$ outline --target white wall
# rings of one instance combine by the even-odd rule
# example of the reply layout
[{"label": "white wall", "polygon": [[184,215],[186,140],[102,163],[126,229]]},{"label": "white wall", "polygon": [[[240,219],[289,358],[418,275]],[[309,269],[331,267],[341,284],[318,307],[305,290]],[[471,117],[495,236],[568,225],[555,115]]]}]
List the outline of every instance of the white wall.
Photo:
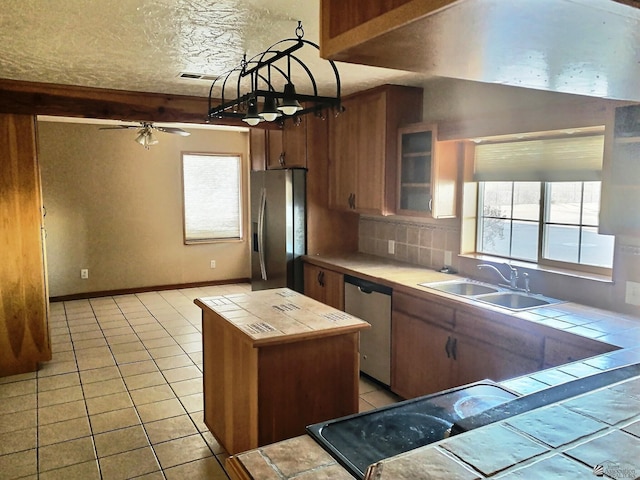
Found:
[{"label": "white wall", "polygon": [[[47,211],[45,221],[50,297],[81,293],[243,278],[250,277],[247,207],[245,210],[245,237],[244,241],[193,245],[184,245],[182,199],[181,152],[234,153],[243,155],[245,177],[244,184],[248,187],[248,136],[247,132],[192,129],[189,137],[157,133],[160,143],[147,150],[135,142],[135,130],[99,130],[99,125],[40,121],[38,125],[38,154],[41,170],[44,203]],[[81,268],[89,268],[89,280],[80,279]],[[216,260],[216,269],[210,269],[210,260]]]}]

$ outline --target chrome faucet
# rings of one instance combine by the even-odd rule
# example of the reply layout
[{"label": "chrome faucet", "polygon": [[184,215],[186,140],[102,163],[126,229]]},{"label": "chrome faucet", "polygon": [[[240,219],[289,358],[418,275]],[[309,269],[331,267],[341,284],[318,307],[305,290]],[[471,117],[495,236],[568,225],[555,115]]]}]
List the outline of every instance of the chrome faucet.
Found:
[{"label": "chrome faucet", "polygon": [[[519,290],[517,285],[519,277],[517,269],[511,265],[507,263],[503,264],[509,268],[509,280],[504,276],[497,267],[489,264],[481,264],[477,265],[478,269],[488,268],[496,272],[502,280],[507,287],[515,290]],[[525,279],[525,289],[529,294],[529,279],[528,274],[524,273],[523,276]]]}]

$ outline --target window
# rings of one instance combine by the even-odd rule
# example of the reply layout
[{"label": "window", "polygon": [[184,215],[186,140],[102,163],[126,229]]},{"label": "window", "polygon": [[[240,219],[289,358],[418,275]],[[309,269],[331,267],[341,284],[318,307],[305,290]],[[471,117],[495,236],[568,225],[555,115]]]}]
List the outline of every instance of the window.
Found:
[{"label": "window", "polygon": [[545,264],[580,269],[597,273],[607,273],[613,262],[614,237],[598,234],[601,183],[599,179],[602,163],[603,135],[531,140],[480,145],[476,147],[475,174],[479,187],[476,252]]},{"label": "window", "polygon": [[182,154],[183,178],[184,212],[184,231],[185,243],[198,243],[225,240],[236,240],[242,238],[241,165],[241,155],[187,154]]}]

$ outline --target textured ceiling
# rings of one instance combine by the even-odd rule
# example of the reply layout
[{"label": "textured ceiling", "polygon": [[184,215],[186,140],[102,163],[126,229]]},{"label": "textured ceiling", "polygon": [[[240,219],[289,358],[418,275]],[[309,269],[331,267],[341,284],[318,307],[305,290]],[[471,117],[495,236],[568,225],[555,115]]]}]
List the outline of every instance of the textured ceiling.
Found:
[{"label": "textured ceiling", "polygon": [[[319,0],[1,0],[0,17],[0,78],[137,91],[207,96],[211,81],[178,78],[182,71],[215,77],[237,66],[246,52],[249,58],[280,40],[293,37],[298,20],[302,20],[305,33],[304,38],[315,43],[319,42]],[[419,74],[339,63],[338,67],[343,85],[343,94],[384,83],[419,84],[425,77]],[[321,94],[331,94],[335,84],[333,74],[326,61],[320,59],[317,50],[306,46],[301,56],[317,78]],[[299,92],[311,93],[307,78],[294,70],[294,82]]]}]

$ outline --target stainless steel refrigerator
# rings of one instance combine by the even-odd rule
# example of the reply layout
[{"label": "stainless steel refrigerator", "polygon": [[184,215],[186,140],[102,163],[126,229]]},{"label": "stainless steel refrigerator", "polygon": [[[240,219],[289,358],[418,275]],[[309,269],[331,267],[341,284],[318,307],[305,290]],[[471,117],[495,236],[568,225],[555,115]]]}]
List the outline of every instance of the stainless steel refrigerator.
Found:
[{"label": "stainless steel refrigerator", "polygon": [[252,290],[260,290],[283,287],[287,287],[303,293],[303,268],[301,256],[306,253],[306,169],[282,169],[282,170],[251,171],[251,217],[252,251],[251,259],[252,277]]}]

